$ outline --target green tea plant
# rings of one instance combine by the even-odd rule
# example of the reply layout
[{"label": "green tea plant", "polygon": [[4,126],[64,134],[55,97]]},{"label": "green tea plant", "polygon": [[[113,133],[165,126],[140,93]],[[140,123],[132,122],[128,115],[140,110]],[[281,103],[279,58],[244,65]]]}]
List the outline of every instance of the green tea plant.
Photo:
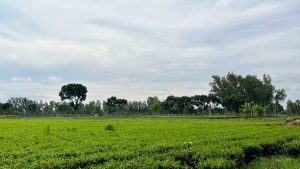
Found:
[{"label": "green tea plant", "polygon": [[[0,119],[0,168],[241,168],[260,158],[282,155],[287,156],[298,156],[300,151],[300,128],[292,126],[284,126],[280,120],[276,119],[208,119],[196,117],[158,117],[154,118],[137,118],[69,119]],[[115,128],[115,132],[109,132],[104,128]]]}]

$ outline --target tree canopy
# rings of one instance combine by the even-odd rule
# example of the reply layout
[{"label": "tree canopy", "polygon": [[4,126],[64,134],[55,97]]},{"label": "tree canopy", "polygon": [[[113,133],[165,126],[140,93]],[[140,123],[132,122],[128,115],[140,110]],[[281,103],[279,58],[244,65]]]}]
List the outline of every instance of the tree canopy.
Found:
[{"label": "tree canopy", "polygon": [[233,73],[229,73],[225,76],[221,77],[217,75],[212,76],[213,80],[210,84],[211,86],[211,94],[215,96],[220,99],[221,103],[227,110],[232,111],[238,112],[243,104],[248,103],[260,105],[264,106],[271,105],[273,101],[277,104],[285,99],[286,95],[284,89],[275,90],[275,88],[272,84],[272,80],[270,76],[265,74],[263,76],[261,80],[256,75],[248,75],[244,77],[242,75],[238,75]]},{"label": "tree canopy", "polygon": [[70,102],[70,105],[76,110],[78,110],[79,105],[86,99],[87,93],[88,92],[86,87],[81,84],[76,84],[72,83],[70,84],[69,84],[62,86],[60,93],[59,91],[59,96],[60,96],[62,101],[67,100],[71,101]]}]

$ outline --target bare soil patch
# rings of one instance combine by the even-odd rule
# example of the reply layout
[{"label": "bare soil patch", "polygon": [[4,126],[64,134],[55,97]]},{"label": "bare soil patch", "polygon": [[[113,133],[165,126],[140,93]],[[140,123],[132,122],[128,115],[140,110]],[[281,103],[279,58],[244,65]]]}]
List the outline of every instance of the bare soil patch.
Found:
[{"label": "bare soil patch", "polygon": [[294,120],[287,123],[287,125],[296,126],[300,126],[300,120],[298,119],[296,120]]}]

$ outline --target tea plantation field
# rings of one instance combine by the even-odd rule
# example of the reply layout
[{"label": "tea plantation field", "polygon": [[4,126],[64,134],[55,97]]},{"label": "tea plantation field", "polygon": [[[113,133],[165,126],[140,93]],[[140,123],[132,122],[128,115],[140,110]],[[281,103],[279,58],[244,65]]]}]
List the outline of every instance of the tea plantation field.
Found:
[{"label": "tea plantation field", "polygon": [[206,119],[195,117],[156,117],[154,118],[109,118],[79,119],[0,119],[0,168],[249,168],[263,166],[274,163],[279,158],[282,162],[275,165],[286,164],[289,159],[300,168],[297,157],[300,153],[300,127],[288,126],[283,125],[283,120],[279,119]]}]

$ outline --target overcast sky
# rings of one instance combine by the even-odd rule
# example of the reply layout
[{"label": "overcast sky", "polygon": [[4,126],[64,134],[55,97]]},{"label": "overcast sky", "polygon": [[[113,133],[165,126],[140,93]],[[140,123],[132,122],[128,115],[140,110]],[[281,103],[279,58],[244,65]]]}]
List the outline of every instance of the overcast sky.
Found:
[{"label": "overcast sky", "polygon": [[58,93],[62,85],[71,82],[82,83],[88,87],[88,100],[102,100],[113,95],[131,100],[146,100],[148,96],[157,96],[162,100],[168,95],[184,95],[207,94],[210,89],[209,83],[212,75],[224,75],[232,71],[241,75],[252,74],[261,77],[263,73],[270,74],[276,87],[286,89],[289,98],[294,100],[300,97],[300,0],[158,0],[154,1],[136,0],[30,0],[23,1],[9,0],[0,0],[0,101],[5,101],[11,97],[26,97],[38,100],[54,100],[59,101]]}]

